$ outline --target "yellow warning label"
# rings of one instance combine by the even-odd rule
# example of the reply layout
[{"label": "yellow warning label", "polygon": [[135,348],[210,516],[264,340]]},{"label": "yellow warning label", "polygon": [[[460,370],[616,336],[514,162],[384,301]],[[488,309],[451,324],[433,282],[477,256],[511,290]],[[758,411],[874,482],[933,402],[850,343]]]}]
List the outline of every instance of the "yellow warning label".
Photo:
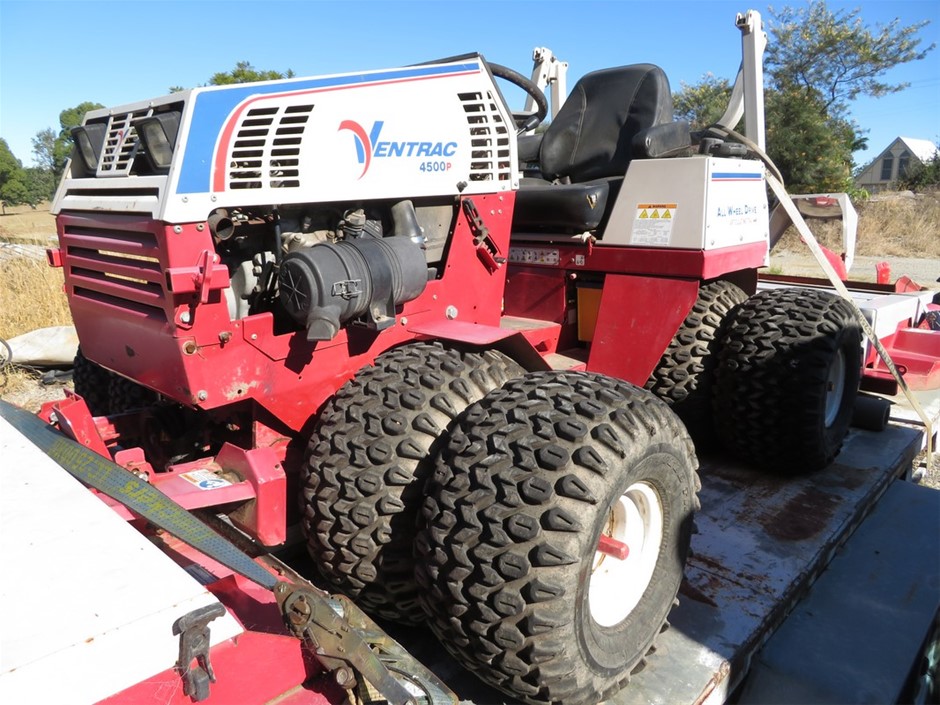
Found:
[{"label": "yellow warning label", "polygon": [[673,221],[676,217],[677,203],[638,203],[636,207],[636,214],[631,233],[631,244],[652,247],[668,247],[672,239]]},{"label": "yellow warning label", "polygon": [[672,219],[677,206],[675,203],[642,203],[636,205],[637,213],[637,219]]}]

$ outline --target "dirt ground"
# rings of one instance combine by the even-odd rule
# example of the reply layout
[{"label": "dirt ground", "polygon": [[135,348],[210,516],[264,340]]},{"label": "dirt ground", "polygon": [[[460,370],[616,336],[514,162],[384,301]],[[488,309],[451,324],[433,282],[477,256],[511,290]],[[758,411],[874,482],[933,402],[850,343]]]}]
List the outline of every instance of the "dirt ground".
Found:
[{"label": "dirt ground", "polygon": [[[901,257],[892,257],[856,256],[849,274],[851,280],[873,282],[877,281],[877,272],[876,265],[886,261],[889,265],[890,281],[894,282],[905,275],[925,289],[940,291],[940,259]],[[769,269],[770,273],[806,277],[820,277],[824,276],[819,265],[808,250],[804,252],[778,251],[771,252],[771,264]]]}]

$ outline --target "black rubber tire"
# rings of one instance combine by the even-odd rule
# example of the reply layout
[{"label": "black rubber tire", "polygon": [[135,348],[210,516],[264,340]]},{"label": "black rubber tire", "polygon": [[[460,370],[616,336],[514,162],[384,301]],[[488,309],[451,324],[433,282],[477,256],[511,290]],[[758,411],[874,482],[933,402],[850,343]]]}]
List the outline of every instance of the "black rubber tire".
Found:
[{"label": "black rubber tire", "polygon": [[712,399],[719,338],[728,312],[747,299],[747,294],[733,283],[722,280],[714,280],[701,286],[695,304],[677,332],[645,386],[670,406],[683,422],[698,447],[709,447],[713,445],[714,429],[712,414]]},{"label": "black rubber tire", "polygon": [[[665,404],[649,392],[611,378],[584,372],[537,372],[509,382],[466,410],[457,420],[447,444],[443,443],[427,488],[416,545],[416,576],[431,628],[458,661],[492,685],[526,702],[577,705],[603,701],[625,685],[632,673],[642,667],[676,600],[689,547],[699,483],[693,445],[681,424]],[[663,537],[645,588],[638,588],[637,603],[623,618],[604,627],[595,621],[588,597],[599,538],[610,520],[611,509],[627,488],[641,481],[654,489],[662,508]]]},{"label": "black rubber tire", "polygon": [[83,398],[92,416],[102,416],[110,413],[110,387],[111,381],[114,376],[110,371],[87,359],[79,348],[73,361],[73,383],[75,393]]},{"label": "black rubber tire", "polygon": [[[861,330],[851,306],[839,297],[817,290],[777,289],[759,292],[733,311],[721,341],[715,392],[715,423],[723,445],[751,464],[787,475],[815,471],[831,463],[841,448],[850,423],[861,374]],[[843,379],[839,399],[830,398],[830,372]],[[838,402],[834,417],[827,424],[826,407]],[[845,375],[836,374],[840,363]]]},{"label": "black rubber tire", "polygon": [[424,621],[415,586],[413,548],[416,519],[423,495],[423,485],[432,467],[432,449],[461,411],[510,378],[524,374],[523,368],[498,351],[464,352],[435,343],[416,343],[379,355],[374,366],[362,370],[327,403],[308,448],[302,497],[303,526],[310,555],[327,581],[375,615],[410,625]]},{"label": "black rubber tire", "polygon": [[123,413],[147,407],[157,402],[159,398],[155,392],[133,381],[112,373],[108,389],[110,409],[111,414]]}]

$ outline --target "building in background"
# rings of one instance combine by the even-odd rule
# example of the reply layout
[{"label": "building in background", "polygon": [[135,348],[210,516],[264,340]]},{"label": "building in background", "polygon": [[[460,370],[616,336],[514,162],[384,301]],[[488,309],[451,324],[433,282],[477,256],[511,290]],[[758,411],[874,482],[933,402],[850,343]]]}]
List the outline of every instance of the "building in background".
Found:
[{"label": "building in background", "polygon": [[857,186],[874,192],[892,188],[918,164],[929,162],[938,154],[938,147],[930,140],[898,137],[859,173],[855,180]]}]

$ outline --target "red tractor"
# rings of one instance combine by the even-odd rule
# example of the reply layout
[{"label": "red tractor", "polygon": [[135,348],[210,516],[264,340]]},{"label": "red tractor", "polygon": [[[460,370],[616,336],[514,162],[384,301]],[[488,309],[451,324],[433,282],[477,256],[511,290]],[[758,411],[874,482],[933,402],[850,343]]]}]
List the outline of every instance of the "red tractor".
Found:
[{"label": "red tractor", "polygon": [[[82,347],[75,366],[75,396],[46,410],[63,430],[159,488],[187,509],[213,507],[262,545],[280,546],[299,522],[315,567],[328,582],[376,616],[412,624],[425,621],[459,662],[498,688],[529,702],[594,703],[619,690],[647,656],[675,601],[690,543],[698,484],[695,447],[716,438],[746,461],[797,474],[831,462],[847,430],[861,369],[860,332],[844,301],[820,292],[754,292],[769,247],[765,165],[746,149],[674,122],[670,89],[662,69],[643,63],[584,75],[543,134],[527,134],[546,114],[546,100],[534,82],[472,54],[416,66],[354,74],[202,88],[90,114],[73,133],[76,149],[54,204],[60,241],[49,260],[65,272],[65,286]],[[512,114],[493,79],[516,82],[539,102],[537,111]]]}]

